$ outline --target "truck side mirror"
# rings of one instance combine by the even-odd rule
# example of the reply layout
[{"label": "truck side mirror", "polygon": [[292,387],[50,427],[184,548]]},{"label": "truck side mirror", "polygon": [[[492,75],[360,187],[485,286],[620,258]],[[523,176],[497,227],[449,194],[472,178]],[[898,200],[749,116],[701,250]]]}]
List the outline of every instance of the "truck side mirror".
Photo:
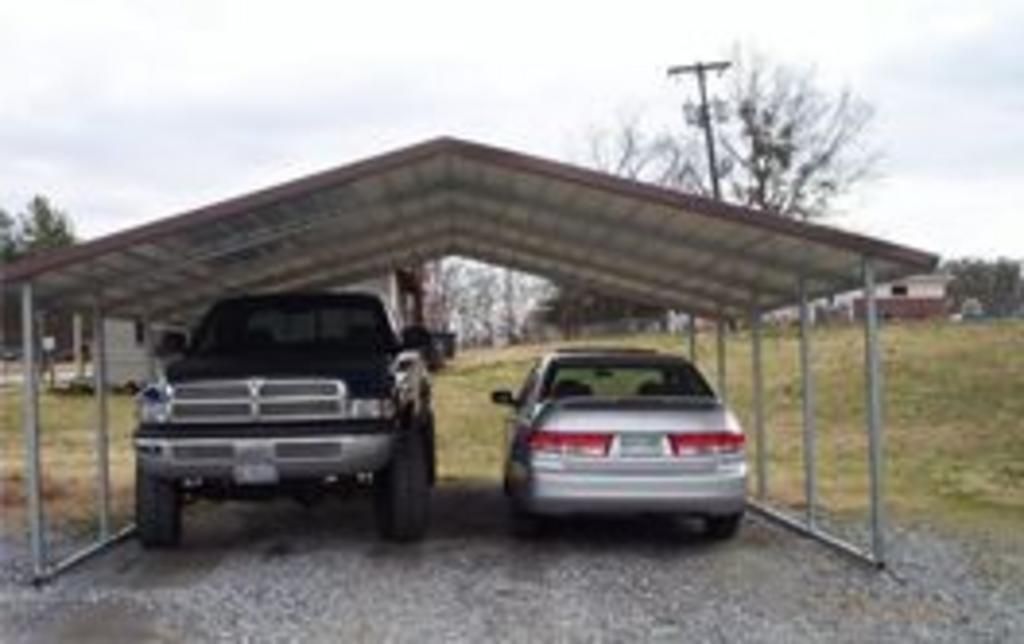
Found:
[{"label": "truck side mirror", "polygon": [[184,354],[187,344],[187,339],[185,334],[177,331],[165,331],[161,335],[155,349],[156,355],[163,359],[179,356]]},{"label": "truck side mirror", "polygon": [[402,334],[402,349],[423,351],[429,349],[432,345],[432,335],[425,327],[418,325],[412,325],[403,329]]}]

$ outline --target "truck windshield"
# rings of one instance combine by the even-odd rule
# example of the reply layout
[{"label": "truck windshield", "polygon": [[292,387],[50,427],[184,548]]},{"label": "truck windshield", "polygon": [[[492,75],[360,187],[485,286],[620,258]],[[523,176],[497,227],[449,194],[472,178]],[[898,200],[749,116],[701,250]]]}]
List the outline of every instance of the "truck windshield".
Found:
[{"label": "truck windshield", "polygon": [[191,353],[198,355],[256,353],[283,351],[348,352],[379,352],[392,350],[398,345],[381,306],[373,301],[347,301],[316,300],[306,301],[228,302],[213,308],[197,331]]}]

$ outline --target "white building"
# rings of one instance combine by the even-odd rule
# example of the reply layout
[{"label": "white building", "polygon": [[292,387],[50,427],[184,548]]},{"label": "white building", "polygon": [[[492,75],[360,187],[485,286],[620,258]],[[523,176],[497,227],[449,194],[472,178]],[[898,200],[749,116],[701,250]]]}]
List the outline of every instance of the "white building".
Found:
[{"label": "white building", "polygon": [[[884,319],[926,319],[944,317],[948,314],[947,289],[952,277],[943,273],[932,273],[912,276],[898,281],[879,284],[876,288],[876,298],[879,314]],[[823,314],[830,318],[851,321],[862,319],[864,303],[863,290],[857,289],[811,302],[810,314],[813,322],[819,314]],[[795,306],[771,312],[768,319],[778,322],[795,322],[798,318],[798,310]]]},{"label": "white building", "polygon": [[[943,273],[932,273],[912,276],[899,281],[883,284],[876,289],[877,306],[880,316],[884,319],[925,319],[945,317],[948,313],[948,286],[953,277]],[[863,319],[864,301],[863,290],[856,290],[835,297],[831,306],[841,311],[851,320]]]}]

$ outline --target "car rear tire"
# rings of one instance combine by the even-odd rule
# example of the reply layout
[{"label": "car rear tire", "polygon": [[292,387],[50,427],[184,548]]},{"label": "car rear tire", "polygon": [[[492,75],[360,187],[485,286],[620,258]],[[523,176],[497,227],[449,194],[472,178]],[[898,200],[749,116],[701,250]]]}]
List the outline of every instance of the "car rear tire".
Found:
[{"label": "car rear tire", "polygon": [[726,540],[734,537],[738,531],[743,518],[743,513],[730,515],[711,517],[707,517],[706,522],[707,533],[712,539],[719,540]]},{"label": "car rear tire", "polygon": [[136,526],[141,544],[145,548],[170,548],[179,545],[181,537],[181,494],[176,483],[148,474],[137,464],[136,469]]},{"label": "car rear tire", "polygon": [[408,431],[396,439],[395,452],[389,465],[374,475],[377,527],[381,538],[399,542],[410,542],[422,539],[426,533],[429,517],[429,501],[430,493],[428,456],[426,452],[424,438],[419,431]]}]

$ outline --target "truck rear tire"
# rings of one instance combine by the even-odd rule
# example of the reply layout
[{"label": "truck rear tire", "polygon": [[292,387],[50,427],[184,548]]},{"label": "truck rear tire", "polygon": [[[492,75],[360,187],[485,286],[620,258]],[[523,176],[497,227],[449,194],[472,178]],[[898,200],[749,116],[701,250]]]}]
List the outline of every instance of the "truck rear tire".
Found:
[{"label": "truck rear tire", "polygon": [[181,537],[181,494],[175,482],[164,480],[148,474],[137,464],[136,469],[136,526],[140,540],[144,548],[170,548],[178,545]]},{"label": "truck rear tire", "polygon": [[425,535],[429,518],[429,498],[430,494],[429,471],[429,461],[424,438],[420,432],[414,429],[397,437],[394,454],[388,466],[374,475],[377,526],[380,536],[391,541],[408,542],[420,540]]}]

